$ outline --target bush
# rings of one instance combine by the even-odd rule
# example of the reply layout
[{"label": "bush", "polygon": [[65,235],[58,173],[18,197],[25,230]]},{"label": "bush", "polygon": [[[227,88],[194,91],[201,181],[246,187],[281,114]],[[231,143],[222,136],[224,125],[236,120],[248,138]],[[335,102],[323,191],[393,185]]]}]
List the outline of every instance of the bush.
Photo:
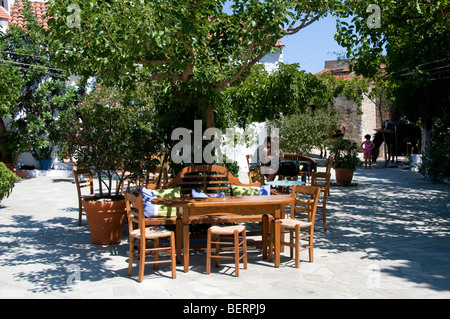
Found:
[{"label": "bush", "polygon": [[303,112],[293,114],[285,116],[281,116],[281,118],[272,122],[271,125],[274,128],[279,128],[280,140],[280,149],[288,153],[307,154],[311,152],[314,148],[321,149],[325,148],[330,139],[330,135],[339,127],[336,124],[340,118],[334,111],[326,109],[319,108],[314,111],[307,107]]},{"label": "bush", "polygon": [[12,191],[16,181],[20,179],[20,178],[16,176],[16,174],[6,167],[6,165],[2,162],[0,162],[0,201],[4,198],[8,197]]},{"label": "bush", "polygon": [[425,176],[430,178],[434,181],[438,182],[442,182],[446,178],[450,178],[450,135],[446,135],[441,141],[441,145],[435,145],[429,150],[428,154],[422,156],[422,163],[419,167],[419,173]]}]

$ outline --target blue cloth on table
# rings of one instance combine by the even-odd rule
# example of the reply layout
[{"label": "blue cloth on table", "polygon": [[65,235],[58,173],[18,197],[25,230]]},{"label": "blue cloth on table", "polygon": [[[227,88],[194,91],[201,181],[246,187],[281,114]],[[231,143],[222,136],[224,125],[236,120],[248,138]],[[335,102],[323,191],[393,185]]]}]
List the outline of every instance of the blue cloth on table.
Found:
[{"label": "blue cloth on table", "polygon": [[222,192],[215,194],[207,194],[203,192],[192,189],[191,194],[193,198],[200,198],[217,197],[222,197],[226,195],[224,194],[226,193]]}]

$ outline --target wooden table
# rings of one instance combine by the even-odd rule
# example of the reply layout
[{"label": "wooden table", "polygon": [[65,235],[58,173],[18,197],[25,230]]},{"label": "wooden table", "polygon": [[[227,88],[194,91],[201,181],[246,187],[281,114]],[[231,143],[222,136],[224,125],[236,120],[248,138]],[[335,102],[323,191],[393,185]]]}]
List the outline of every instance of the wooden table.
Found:
[{"label": "wooden table", "polygon": [[177,208],[177,224],[183,227],[177,227],[176,234],[177,240],[177,257],[181,255],[181,237],[182,239],[184,266],[184,272],[189,272],[189,247],[190,243],[189,226],[194,220],[197,222],[203,218],[206,224],[214,220],[214,215],[253,215],[257,214],[272,215],[275,221],[275,246],[274,251],[275,267],[279,267],[280,263],[280,251],[281,225],[279,219],[284,217],[285,206],[293,203],[293,197],[286,195],[276,195],[274,196],[239,196],[235,197],[231,196],[212,198],[157,198],[152,200],[152,203]]}]

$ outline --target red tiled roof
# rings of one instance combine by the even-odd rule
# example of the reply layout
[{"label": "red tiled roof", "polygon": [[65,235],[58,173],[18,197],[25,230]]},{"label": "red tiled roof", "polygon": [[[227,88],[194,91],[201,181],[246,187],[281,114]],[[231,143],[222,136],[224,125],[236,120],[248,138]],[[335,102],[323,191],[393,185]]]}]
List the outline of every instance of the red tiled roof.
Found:
[{"label": "red tiled roof", "polygon": [[316,73],[315,75],[318,75],[326,73],[331,73],[334,77],[338,78],[349,79],[356,77],[356,76],[353,71],[350,74],[350,70],[347,68],[343,68],[345,69],[325,69],[321,71]]},{"label": "red tiled roof", "polygon": [[[25,7],[25,3],[21,1],[17,1],[11,9],[11,14],[9,23],[18,25],[25,28],[26,22],[23,16],[22,11]],[[31,6],[33,11],[36,15],[37,19],[39,23],[43,23],[44,27],[47,28],[47,23],[44,19],[46,8],[48,4],[44,2],[30,1]]]},{"label": "red tiled roof", "polygon": [[6,10],[2,7],[0,7],[0,19],[5,19],[9,20],[10,16],[9,18],[9,15]]},{"label": "red tiled roof", "polygon": [[285,45],[279,40],[278,39],[275,45],[275,47],[280,48],[284,47]]}]

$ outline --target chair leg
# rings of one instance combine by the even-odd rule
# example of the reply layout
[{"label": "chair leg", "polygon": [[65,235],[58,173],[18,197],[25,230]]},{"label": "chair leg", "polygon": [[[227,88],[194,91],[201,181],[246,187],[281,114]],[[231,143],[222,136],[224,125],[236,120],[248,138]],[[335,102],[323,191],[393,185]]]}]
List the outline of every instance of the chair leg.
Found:
[{"label": "chair leg", "polygon": [[171,262],[172,274],[172,278],[175,279],[176,277],[176,266],[175,247],[175,237],[174,232],[171,232],[170,239],[170,243],[171,249],[170,254],[171,252]]},{"label": "chair leg", "polygon": [[176,238],[175,236],[176,244],[176,260],[177,264],[181,264],[181,260],[183,244],[183,227],[182,220],[181,218],[177,218],[176,223]]},{"label": "chair leg", "polygon": [[139,263],[139,267],[138,282],[142,282],[143,280],[144,271],[145,265],[145,240],[140,240],[140,246]]},{"label": "chair leg", "polygon": [[211,262],[211,231],[212,230],[208,229],[207,236],[207,252],[206,269],[206,274],[208,275],[210,274]]},{"label": "chair leg", "polygon": [[132,237],[130,237],[129,240],[129,259],[128,272],[128,276],[131,276],[132,270],[132,266],[134,254],[134,242]]},{"label": "chair leg", "polygon": [[[155,260],[154,269],[155,271],[159,270],[159,264],[157,263],[159,260],[159,252],[160,251],[156,250],[154,252],[154,262]],[[159,238],[155,238],[154,241],[154,248],[159,248]]]},{"label": "chair leg", "polygon": [[323,212],[322,218],[323,216],[323,225],[325,233],[327,231],[326,216],[326,208],[324,203],[323,209],[322,213]]},{"label": "chair leg", "polygon": [[296,225],[295,230],[295,268],[299,268],[300,264],[300,229],[299,225]]},{"label": "chair leg", "polygon": [[274,224],[273,220],[270,224],[269,229],[270,229],[269,240],[268,254],[267,259],[270,263],[272,261],[272,257],[274,241]]},{"label": "chair leg", "polygon": [[269,223],[268,215],[264,214],[262,218],[262,245],[263,255],[263,259],[267,259],[268,242],[270,242],[269,237],[268,239],[269,233],[268,227]]},{"label": "chair leg", "polygon": [[78,222],[78,226],[80,226],[82,221],[82,205],[80,200],[79,205],[79,211]]},{"label": "chair leg", "polygon": [[236,229],[234,232],[234,241],[235,259],[235,276],[238,277],[239,275],[239,263],[240,259],[239,257],[240,255],[239,250],[240,252],[239,245],[239,233]]},{"label": "chair leg", "polygon": [[[215,247],[216,254],[217,258],[215,258],[215,267],[218,268],[220,263],[220,261],[218,257],[219,257],[220,253],[220,244],[216,244]],[[220,237],[218,234],[215,240],[218,242],[220,242]]]},{"label": "chair leg", "polygon": [[242,235],[243,241],[243,250],[244,258],[243,256],[244,262],[244,269],[247,269],[247,247],[246,234],[246,230],[244,230]]},{"label": "chair leg", "polygon": [[[296,254],[296,252],[294,252],[294,235],[294,230],[293,229],[289,229],[290,238],[289,242],[290,252],[290,258],[293,258],[294,253]],[[298,237],[295,237],[295,240],[296,238]],[[296,236],[298,235],[295,235]]]},{"label": "chair leg", "polygon": [[309,233],[309,261],[312,262],[313,262],[313,234],[310,228]]}]

